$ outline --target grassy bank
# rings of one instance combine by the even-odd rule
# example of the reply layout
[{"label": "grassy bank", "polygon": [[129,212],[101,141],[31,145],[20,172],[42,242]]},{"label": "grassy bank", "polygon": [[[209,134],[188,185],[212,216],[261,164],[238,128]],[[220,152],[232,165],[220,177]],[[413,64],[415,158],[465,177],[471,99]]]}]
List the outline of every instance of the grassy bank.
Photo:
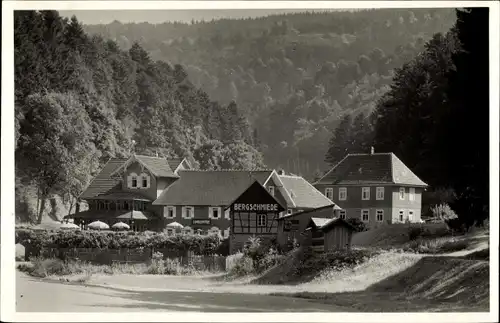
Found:
[{"label": "grassy bank", "polygon": [[[360,267],[351,274],[344,277],[335,277],[341,280],[349,277],[349,281],[345,282],[350,290],[346,290],[335,285],[334,281],[324,281],[325,286],[324,291],[314,290],[310,288],[296,293],[276,293],[272,295],[289,296],[311,299],[342,306],[350,306],[361,311],[392,311],[396,312],[415,311],[489,311],[489,262],[450,257],[415,257],[413,263],[408,266],[399,267],[399,270],[394,270],[392,275],[386,275],[376,278],[377,269],[383,269],[373,264],[368,264],[364,270]],[[358,284],[358,288],[353,287]]]},{"label": "grassy bank", "polygon": [[197,271],[193,266],[183,266],[176,260],[155,258],[148,264],[126,264],[98,265],[75,260],[63,260],[52,258],[35,257],[31,259],[31,262],[18,265],[17,269],[31,276],[40,278],[55,277],[59,277],[76,281],[83,282],[87,281],[94,275],[121,275],[125,274],[138,275],[191,275],[204,274],[204,272]]}]

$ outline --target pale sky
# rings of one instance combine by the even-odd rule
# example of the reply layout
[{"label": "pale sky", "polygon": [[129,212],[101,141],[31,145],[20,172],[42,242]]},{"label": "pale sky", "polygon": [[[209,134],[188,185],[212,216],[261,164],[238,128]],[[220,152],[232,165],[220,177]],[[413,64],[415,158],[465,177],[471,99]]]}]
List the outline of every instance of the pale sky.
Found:
[{"label": "pale sky", "polygon": [[85,24],[107,24],[117,20],[123,23],[132,22],[140,23],[141,22],[157,23],[178,21],[183,22],[191,22],[192,19],[209,21],[213,19],[228,18],[238,18],[255,17],[287,13],[310,11],[316,11],[309,9],[232,9],[223,10],[219,9],[215,10],[201,10],[196,10],[90,10],[58,11],[62,16],[69,17],[75,15],[79,21]]}]

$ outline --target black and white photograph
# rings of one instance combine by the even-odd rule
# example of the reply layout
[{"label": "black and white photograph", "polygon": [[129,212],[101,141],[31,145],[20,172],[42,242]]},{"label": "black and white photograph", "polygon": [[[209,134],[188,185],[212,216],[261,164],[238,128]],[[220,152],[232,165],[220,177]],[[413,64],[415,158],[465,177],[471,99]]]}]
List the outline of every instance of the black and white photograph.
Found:
[{"label": "black and white photograph", "polygon": [[5,1],[3,5],[2,41],[2,190],[1,283],[2,321],[142,321],[321,322],[498,321],[498,311],[499,83],[499,4],[494,1],[380,1],[366,2],[228,1],[57,1],[53,2]]}]

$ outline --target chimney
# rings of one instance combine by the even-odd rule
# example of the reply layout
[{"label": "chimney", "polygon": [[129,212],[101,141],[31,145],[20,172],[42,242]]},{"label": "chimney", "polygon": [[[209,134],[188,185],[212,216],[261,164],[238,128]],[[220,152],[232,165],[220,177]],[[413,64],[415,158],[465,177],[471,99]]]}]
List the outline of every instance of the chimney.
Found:
[{"label": "chimney", "polygon": [[372,156],[374,153],[374,148],[372,145],[370,153]]},{"label": "chimney", "polygon": [[279,173],[277,174],[281,176],[285,175],[285,171],[283,169],[279,169],[277,173]]}]

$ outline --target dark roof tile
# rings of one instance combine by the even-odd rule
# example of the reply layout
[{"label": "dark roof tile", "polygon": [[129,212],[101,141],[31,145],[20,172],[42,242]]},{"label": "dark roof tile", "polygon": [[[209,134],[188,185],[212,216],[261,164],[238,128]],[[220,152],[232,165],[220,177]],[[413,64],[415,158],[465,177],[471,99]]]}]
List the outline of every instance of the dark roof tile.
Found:
[{"label": "dark roof tile", "polygon": [[297,208],[317,208],[334,204],[335,203],[326,197],[311,184],[306,180],[303,177],[286,175],[281,175],[279,177],[284,187],[293,201],[293,202]]},{"label": "dark roof tile", "polygon": [[115,178],[111,178],[110,175],[111,174],[127,161],[127,159],[119,158],[111,158],[104,166],[100,172],[91,182],[87,188],[80,196],[81,199],[88,199],[99,195],[104,194],[115,191],[119,189],[120,180]]},{"label": "dark roof tile", "polygon": [[202,205],[218,205],[227,206],[248,188],[256,180],[263,185],[272,173],[272,170],[258,170],[254,171],[232,170],[206,171],[180,170],[179,173],[180,178],[167,188],[163,192],[153,204],[158,205],[187,205],[191,206]]},{"label": "dark roof tile", "polygon": [[169,163],[166,158],[148,156],[136,155],[135,157],[147,167],[155,176],[160,177],[176,177],[174,170],[170,167]]},{"label": "dark roof tile", "polygon": [[315,184],[353,185],[368,184],[395,184],[426,187],[428,185],[420,179],[398,158],[392,153],[376,153],[374,154],[352,154],[348,155],[320,179]]}]

